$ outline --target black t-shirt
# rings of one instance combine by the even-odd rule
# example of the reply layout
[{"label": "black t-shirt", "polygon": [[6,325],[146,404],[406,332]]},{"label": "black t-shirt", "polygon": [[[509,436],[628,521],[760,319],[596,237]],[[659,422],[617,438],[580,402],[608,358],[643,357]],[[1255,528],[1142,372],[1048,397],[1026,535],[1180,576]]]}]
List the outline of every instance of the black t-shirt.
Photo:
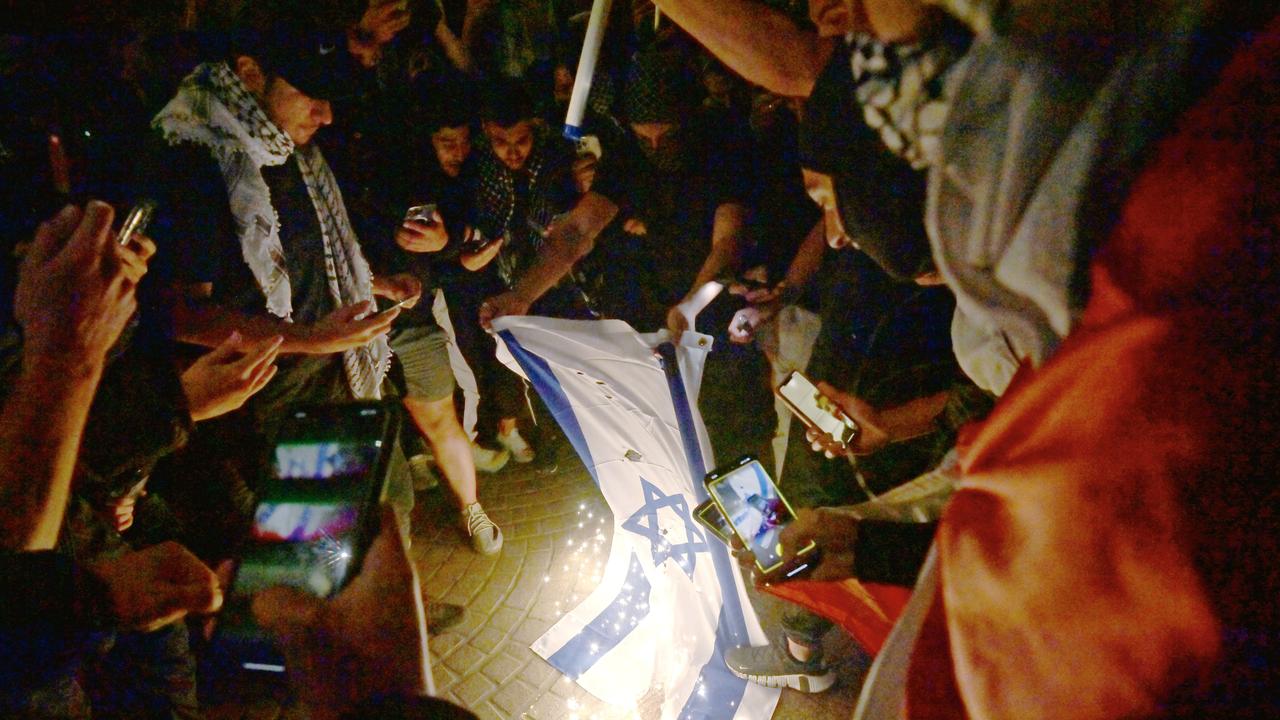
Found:
[{"label": "black t-shirt", "polygon": [[[159,206],[148,232],[159,248],[151,269],[164,283],[211,283],[210,303],[246,315],[268,315],[265,297],[243,257],[221,172],[206,148],[191,145],[158,146],[153,150],[155,159],[146,165],[153,173],[146,184]],[[337,308],[329,291],[319,219],[308,193],[295,157],[280,166],[262,168],[279,219],[281,242],[292,293],[293,322],[314,323]],[[281,355],[277,375],[251,402],[262,417],[289,402],[331,402],[351,399],[340,354],[324,355]]]},{"label": "black t-shirt", "polygon": [[753,206],[757,193],[756,170],[749,131],[725,112],[699,109],[687,121],[670,132],[679,149],[664,170],[647,157],[633,137],[628,146],[602,161],[591,190],[609,199],[620,208],[619,218],[634,217],[646,223],[647,235],[642,239],[640,265],[654,268],[663,302],[675,301],[685,294],[709,252],[716,209],[729,202]]}]

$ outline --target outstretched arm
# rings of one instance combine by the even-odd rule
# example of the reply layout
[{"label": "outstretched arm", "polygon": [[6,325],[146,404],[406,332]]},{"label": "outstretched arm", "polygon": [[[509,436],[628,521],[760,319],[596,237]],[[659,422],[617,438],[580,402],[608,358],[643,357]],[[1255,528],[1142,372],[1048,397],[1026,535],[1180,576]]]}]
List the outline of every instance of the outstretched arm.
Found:
[{"label": "outstretched arm", "polygon": [[588,191],[571,211],[554,222],[548,233],[547,241],[534,264],[529,268],[510,291],[485,301],[480,310],[480,322],[486,326],[494,318],[506,315],[521,315],[527,313],[529,306],[549,290],[569,272],[577,261],[592,251],[596,238],[618,213],[619,207],[603,195]]},{"label": "outstretched arm", "polygon": [[816,32],[802,29],[783,13],[754,0],[656,0],[661,11],[706,47],[720,60],[747,80],[779,94],[795,97],[807,97],[829,58],[837,40],[819,37]]}]

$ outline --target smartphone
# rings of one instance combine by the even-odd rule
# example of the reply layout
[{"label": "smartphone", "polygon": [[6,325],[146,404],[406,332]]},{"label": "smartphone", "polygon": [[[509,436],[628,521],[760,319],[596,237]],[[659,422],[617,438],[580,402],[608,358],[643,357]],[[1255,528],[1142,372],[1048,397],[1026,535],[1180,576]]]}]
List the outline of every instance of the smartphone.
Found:
[{"label": "smartphone", "polygon": [[808,427],[826,433],[843,447],[847,447],[857,436],[860,431],[858,424],[852,419],[847,417],[832,400],[825,395],[806,377],[797,371],[790,374],[775,392],[798,418]]},{"label": "smartphone", "polygon": [[487,238],[478,228],[468,227],[466,230],[466,236],[461,245],[461,252],[464,254],[472,255],[480,252],[499,238]]},{"label": "smartphone", "polygon": [[[382,315],[397,309],[404,308],[409,303],[415,299],[413,298],[406,298],[384,309],[380,310],[375,314]],[[420,297],[416,299],[421,299]]]},{"label": "smartphone", "polygon": [[410,207],[406,213],[405,222],[412,221],[416,221],[431,225],[435,224],[434,214],[437,212],[437,205],[433,203]]},{"label": "smartphone", "polygon": [[156,209],[156,203],[148,199],[142,199],[134,206],[126,216],[117,237],[118,245],[128,246],[135,236],[144,233]]},{"label": "smartphone", "polygon": [[713,500],[708,499],[696,507],[694,511],[694,520],[727,545],[732,546],[733,529],[725,517],[716,506]]},{"label": "smartphone", "polygon": [[379,505],[385,483],[391,451],[400,423],[399,411],[394,404],[356,403],[325,406],[301,407],[289,411],[271,448],[268,474],[260,484],[250,537],[239,560],[219,620],[214,645],[222,660],[243,671],[284,673],[284,657],[252,617],[251,606],[254,595],[269,586],[291,586],[325,599],[335,594],[358,572],[365,553],[378,531]]},{"label": "smartphone", "polygon": [[818,550],[813,542],[793,555],[784,554],[780,539],[781,531],[795,520],[795,514],[762,464],[755,457],[745,456],[736,462],[707,474],[705,481],[710,498],[740,541],[754,554],[757,568],[766,583],[792,579],[812,569],[816,565]]}]

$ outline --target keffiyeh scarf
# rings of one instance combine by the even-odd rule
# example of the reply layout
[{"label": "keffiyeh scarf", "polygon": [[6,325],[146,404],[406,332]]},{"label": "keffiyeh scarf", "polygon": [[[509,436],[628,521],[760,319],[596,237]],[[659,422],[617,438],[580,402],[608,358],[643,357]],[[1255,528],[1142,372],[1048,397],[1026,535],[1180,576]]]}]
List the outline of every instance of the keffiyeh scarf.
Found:
[{"label": "keffiyeh scarf", "polygon": [[[373,299],[371,272],[349,220],[337,182],[317,146],[296,147],[292,140],[269,119],[255,98],[225,63],[203,63],[182,81],[176,96],[154,117],[152,124],[172,146],[186,141],[207,147],[219,166],[228,191],[230,206],[243,257],[265,297],[269,313],[292,322],[292,292],[279,231],[279,223],[261,167],[282,165],[296,154],[307,191],[317,213],[323,239],[326,275],[330,293],[338,308]],[[364,346],[344,351],[343,364],[350,388],[357,399],[379,399],[381,385],[390,361],[390,350],[384,335]]]},{"label": "keffiyeh scarf", "polygon": [[868,125],[880,134],[882,141],[891,151],[905,159],[917,170],[925,169],[938,157],[942,133],[948,110],[948,101],[944,94],[946,72],[961,55],[956,48],[945,42],[902,44],[885,43],[865,34],[850,34],[845,38],[851,49],[851,69],[856,87],[855,94]]}]

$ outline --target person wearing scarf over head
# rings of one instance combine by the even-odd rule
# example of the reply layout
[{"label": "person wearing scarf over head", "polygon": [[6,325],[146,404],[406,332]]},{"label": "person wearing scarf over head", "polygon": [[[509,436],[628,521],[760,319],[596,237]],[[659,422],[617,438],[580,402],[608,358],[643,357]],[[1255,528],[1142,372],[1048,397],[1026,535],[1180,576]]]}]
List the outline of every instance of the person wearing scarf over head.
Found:
[{"label": "person wearing scarf over head", "polygon": [[[1002,343],[1016,363],[1013,376],[990,376],[1001,397],[989,418],[961,432],[958,489],[941,517],[934,555],[895,634],[867,680],[857,717],[1039,718],[1272,717],[1276,711],[1280,534],[1275,533],[1277,397],[1277,199],[1280,19],[1272,5],[1198,0],[1068,2],[947,0],[940,4],[975,30],[975,41],[944,88],[946,108],[934,152],[921,143],[930,172],[926,217],[935,261],[971,328]],[[852,2],[881,42],[913,35],[924,2]],[[924,103],[899,114],[884,86],[878,129],[893,129],[906,149],[932,121]],[[875,76],[854,61],[855,78]]]}]

